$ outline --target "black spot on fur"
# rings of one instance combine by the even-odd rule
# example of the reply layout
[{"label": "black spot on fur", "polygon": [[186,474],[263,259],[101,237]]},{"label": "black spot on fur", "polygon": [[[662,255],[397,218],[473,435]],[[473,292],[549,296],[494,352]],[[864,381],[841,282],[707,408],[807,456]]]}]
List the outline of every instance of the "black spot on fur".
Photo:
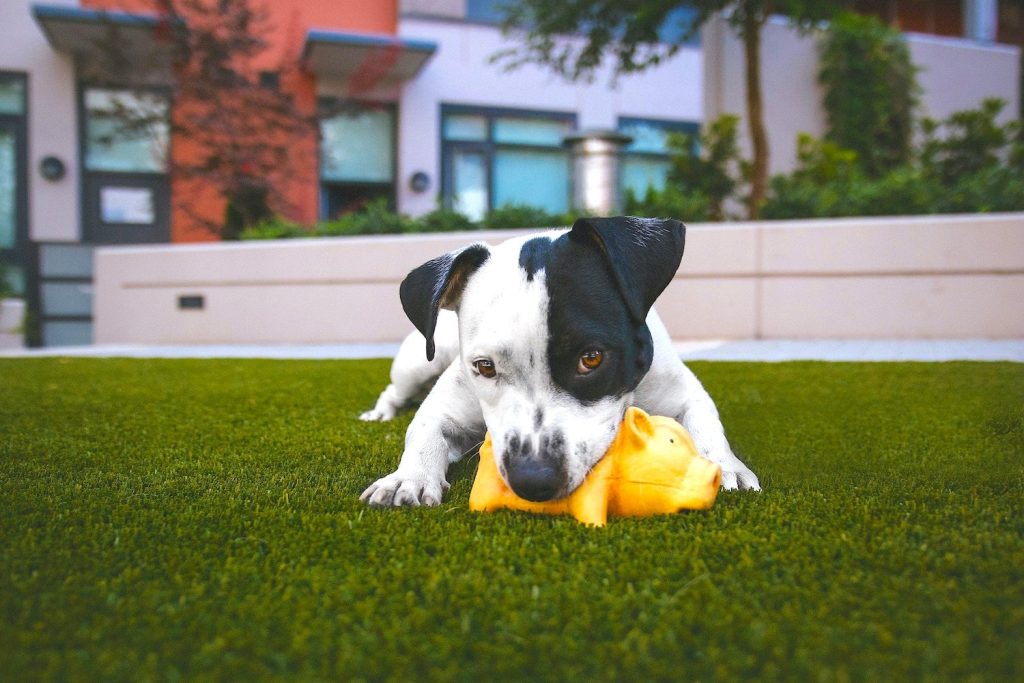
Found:
[{"label": "black spot on fur", "polygon": [[529,240],[522,246],[519,261],[519,265],[527,273],[527,281],[532,281],[537,271],[546,267],[548,255],[551,249],[552,241],[549,237],[538,237]]},{"label": "black spot on fur", "polygon": [[[546,283],[549,299],[548,322],[548,359],[552,377],[557,385],[582,402],[591,403],[606,397],[621,396],[635,389],[649,369],[653,359],[653,339],[645,321],[650,306],[671,279],[682,256],[684,227],[676,221],[639,221],[627,218],[579,219],[570,232],[552,242],[547,256]],[[601,351],[605,358],[600,366],[586,374],[578,374],[577,367],[580,355],[591,348]]]}]

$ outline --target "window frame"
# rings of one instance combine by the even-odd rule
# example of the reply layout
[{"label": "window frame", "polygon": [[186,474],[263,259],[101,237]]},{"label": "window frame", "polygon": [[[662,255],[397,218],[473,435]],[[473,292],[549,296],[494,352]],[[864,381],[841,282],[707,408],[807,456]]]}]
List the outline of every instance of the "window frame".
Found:
[{"label": "window frame", "polygon": [[[387,198],[389,209],[394,210],[397,205],[397,195],[399,167],[399,145],[400,107],[398,102],[371,100],[352,100],[340,97],[322,96],[317,98],[317,178],[319,194],[319,217],[323,220],[333,220],[329,213],[329,190],[345,188],[378,192]],[[324,116],[333,107],[343,108],[347,106],[371,109],[387,109],[391,114],[391,181],[328,180],[323,177],[322,131],[321,122],[334,116]]]},{"label": "window frame", "polygon": [[[577,131],[578,120],[575,112],[551,110],[539,110],[459,104],[441,103],[438,134],[441,146],[440,162],[441,196],[442,205],[449,210],[454,206],[453,190],[454,186],[452,157],[459,151],[484,154],[485,162],[485,173],[487,185],[487,212],[494,211],[495,179],[494,167],[497,151],[507,151],[564,152],[570,164],[570,181],[566,197],[568,208],[572,207],[572,172],[570,151],[562,145],[556,146],[522,143],[495,142],[495,119],[512,118],[560,122],[568,124],[567,134]],[[450,140],[445,137],[445,120],[448,115],[483,116],[486,120],[486,138],[482,140]]]}]

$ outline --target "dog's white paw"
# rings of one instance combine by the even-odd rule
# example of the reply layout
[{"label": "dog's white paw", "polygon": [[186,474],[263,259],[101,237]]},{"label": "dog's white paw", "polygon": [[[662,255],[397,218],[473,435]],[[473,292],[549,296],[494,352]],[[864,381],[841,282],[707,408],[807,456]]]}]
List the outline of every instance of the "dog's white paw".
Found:
[{"label": "dog's white paw", "polygon": [[723,468],[721,481],[723,490],[745,490],[760,491],[761,489],[757,476],[749,469],[741,465],[741,469],[737,470],[727,470]]},{"label": "dog's white paw", "polygon": [[757,476],[733,454],[729,453],[716,453],[706,454],[704,457],[719,465],[722,471],[721,484],[723,490],[745,490],[760,491],[761,487]]},{"label": "dog's white paw", "polygon": [[387,421],[393,419],[396,414],[395,410],[376,408],[363,412],[358,418],[362,421]]},{"label": "dog's white paw", "polygon": [[440,504],[444,491],[450,486],[443,478],[439,480],[426,474],[397,471],[378,480],[362,493],[360,500],[374,507],[429,506],[436,506]]}]

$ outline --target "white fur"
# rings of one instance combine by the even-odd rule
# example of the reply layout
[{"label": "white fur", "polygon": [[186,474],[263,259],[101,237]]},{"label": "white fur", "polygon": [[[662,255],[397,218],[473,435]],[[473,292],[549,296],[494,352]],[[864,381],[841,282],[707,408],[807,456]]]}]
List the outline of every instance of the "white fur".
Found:
[{"label": "white fur", "polygon": [[[433,385],[407,430],[405,449],[397,470],[368,487],[360,498],[372,505],[437,505],[449,483],[444,479],[449,464],[479,443],[485,430],[490,430],[500,471],[504,472],[504,435],[511,430],[538,439],[533,422],[537,407],[544,411],[544,425],[557,425],[567,441],[565,469],[568,477],[565,494],[575,489],[608,448],[627,407],[635,404],[650,413],[675,417],[688,429],[702,455],[723,467],[723,487],[759,490],[758,478],[732,453],[713,401],[690,370],[676,357],[667,331],[653,308],[647,320],[656,348],[652,366],[634,393],[583,405],[554,384],[547,363],[547,292],[542,269],[529,282],[518,261],[522,243],[536,235],[506,241],[492,250],[491,256],[471,278],[461,299],[458,315],[442,311],[434,337],[437,351],[433,362],[425,360],[425,338],[416,331],[403,342],[391,368],[391,382],[380,396],[374,409],[362,414],[362,420],[387,420]],[[498,376],[494,379],[483,378],[473,370],[473,362],[481,358],[494,359]]]}]

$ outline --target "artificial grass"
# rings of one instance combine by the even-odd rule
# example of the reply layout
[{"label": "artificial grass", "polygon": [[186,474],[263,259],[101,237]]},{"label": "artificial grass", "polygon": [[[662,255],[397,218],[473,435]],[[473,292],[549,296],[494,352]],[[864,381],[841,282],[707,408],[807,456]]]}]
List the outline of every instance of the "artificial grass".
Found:
[{"label": "artificial grass", "polygon": [[691,363],[715,397],[736,450],[761,476],[763,493],[723,493],[711,511],[639,520],[612,519],[605,529],[586,528],[569,519],[511,513],[473,514],[466,507],[475,460],[450,471],[451,490],[440,509],[368,510],[356,499],[364,487],[396,465],[408,417],[386,424],[360,424],[354,416],[371,404],[387,375],[386,361],[345,362],[20,359],[0,363],[0,680],[91,680],[248,679],[391,680],[701,680],[755,677],[761,680],[1022,680],[1024,668],[1024,365],[989,363],[923,364]]}]

